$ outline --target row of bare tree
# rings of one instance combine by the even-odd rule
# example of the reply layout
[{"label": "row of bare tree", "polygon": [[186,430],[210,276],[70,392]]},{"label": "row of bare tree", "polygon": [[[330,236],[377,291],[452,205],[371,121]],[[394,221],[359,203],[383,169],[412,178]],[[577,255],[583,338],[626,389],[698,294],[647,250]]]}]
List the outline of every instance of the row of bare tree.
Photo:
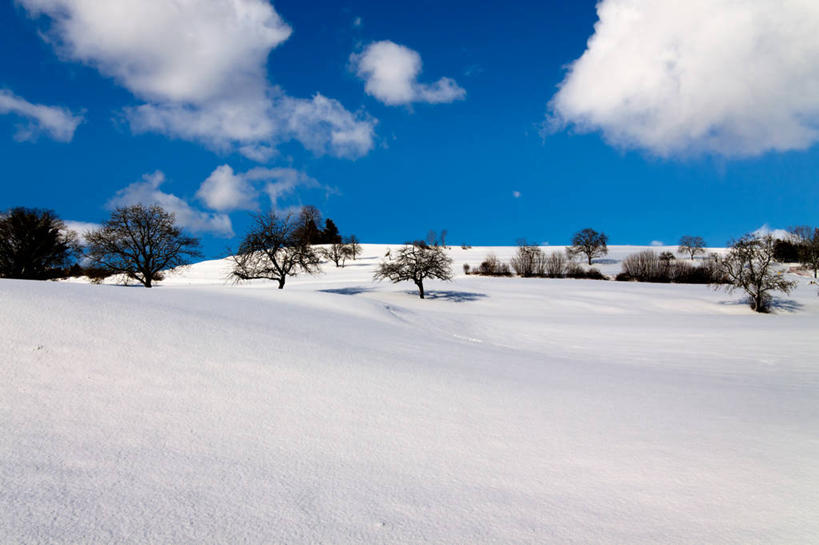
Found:
[{"label": "row of bare tree", "polygon": [[[122,274],[149,287],[162,278],[163,271],[186,265],[194,258],[200,256],[198,239],[186,235],[176,223],[174,215],[157,206],[134,205],[116,209],[102,226],[85,234],[85,248],[81,249],[78,239],[53,212],[16,208],[0,216],[0,277],[42,279],[65,275],[70,260],[82,256],[100,276]],[[322,230],[317,229],[322,217],[315,207],[305,207],[299,214],[279,216],[271,212],[257,214],[234,256],[231,277],[237,281],[264,279],[275,281],[281,290],[288,278],[303,273],[317,273],[322,257],[340,267],[361,254],[361,247],[354,235],[344,240],[332,220],[327,219]],[[754,309],[763,313],[770,308],[773,291],[791,292],[796,283],[785,278],[777,264],[777,252],[783,242],[770,237],[747,235],[732,243],[727,256],[713,255],[698,267],[670,264],[675,257],[669,253],[644,252],[627,258],[618,279],[656,281],[703,281],[705,271],[709,283],[746,291]],[[521,241],[510,266],[520,276],[606,278],[594,269],[583,271],[572,260],[580,255],[591,265],[594,259],[607,254],[607,236],[592,229],[585,229],[575,234],[566,254],[554,253],[548,256],[537,246]],[[375,280],[412,281],[418,288],[420,297],[424,298],[424,280],[431,278],[450,280],[452,259],[446,254],[446,231],[438,235],[430,231],[429,241],[416,241],[387,254],[375,273]],[[819,270],[819,228],[800,227],[792,229],[789,241],[802,263],[816,275]],[[681,239],[678,250],[692,259],[706,252],[704,239],[687,235]],[[511,275],[510,267],[489,255],[475,272],[479,274]]]}]

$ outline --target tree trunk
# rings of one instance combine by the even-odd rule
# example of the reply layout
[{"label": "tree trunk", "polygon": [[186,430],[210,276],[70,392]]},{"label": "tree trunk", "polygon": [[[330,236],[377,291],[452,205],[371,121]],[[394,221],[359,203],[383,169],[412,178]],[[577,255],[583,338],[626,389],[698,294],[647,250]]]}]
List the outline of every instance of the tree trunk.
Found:
[{"label": "tree trunk", "polygon": [[151,288],[152,286],[152,280],[150,275],[146,276],[145,275],[145,280],[143,283],[145,288]]},{"label": "tree trunk", "polygon": [[592,256],[590,255],[588,255],[588,265],[591,266],[592,264]]},{"label": "tree trunk", "polygon": [[284,288],[286,279],[285,276],[282,276],[282,277],[278,279],[278,289],[282,289]]},{"label": "tree trunk", "polygon": [[424,299],[425,297],[424,289],[423,285],[423,281],[417,281],[416,284],[419,290],[419,295],[421,299]]}]

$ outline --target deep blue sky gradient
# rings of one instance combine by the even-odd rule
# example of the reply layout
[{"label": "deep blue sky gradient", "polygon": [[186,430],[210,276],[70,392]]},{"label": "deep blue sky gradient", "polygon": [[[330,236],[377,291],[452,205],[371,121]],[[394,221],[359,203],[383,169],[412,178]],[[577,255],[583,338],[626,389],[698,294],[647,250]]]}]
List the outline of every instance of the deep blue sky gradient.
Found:
[{"label": "deep blue sky gradient", "polygon": [[[339,191],[328,197],[321,191],[301,191],[291,203],[315,204],[336,221],[345,234],[356,233],[364,242],[399,242],[424,236],[428,229],[448,228],[450,243],[481,245],[512,244],[519,238],[565,244],[575,230],[589,226],[608,232],[612,244],[649,244],[653,239],[673,243],[683,234],[699,234],[714,246],[766,223],[774,227],[819,222],[818,151],[773,153],[751,160],[727,160],[713,157],[669,161],[609,147],[598,134],[575,134],[569,130],[543,137],[538,133],[550,99],[564,75],[566,64],[582,55],[596,19],[593,1],[485,2],[465,1],[355,2],[285,0],[273,2],[278,13],[295,29],[291,38],[272,51],[268,61],[270,79],[295,97],[311,97],[316,91],[340,101],[350,111],[362,110],[378,119],[376,148],[358,161],[313,156],[296,143],[285,144],[270,166],[293,166]],[[257,165],[239,155],[214,152],[200,145],[155,134],[133,135],[119,111],[141,101],[92,68],[62,59],[37,35],[45,21],[32,21],[12,2],[0,2],[0,86],[32,102],[84,110],[86,119],[69,144],[42,137],[35,142],[16,142],[13,137],[18,118],[0,115],[0,155],[3,167],[0,208],[18,205],[52,208],[64,219],[99,222],[106,216],[105,204],[117,190],[158,169],[168,176],[162,189],[191,201],[201,182],[219,165],[228,164],[240,172]],[[449,104],[390,107],[365,94],[364,85],[348,68],[349,55],[374,40],[391,40],[418,51],[424,62],[423,82],[449,75],[468,91],[466,100]],[[216,257],[237,241],[204,236],[207,254]],[[230,214],[238,234],[247,223],[247,213]],[[364,23],[358,28],[351,23],[358,16]]]}]

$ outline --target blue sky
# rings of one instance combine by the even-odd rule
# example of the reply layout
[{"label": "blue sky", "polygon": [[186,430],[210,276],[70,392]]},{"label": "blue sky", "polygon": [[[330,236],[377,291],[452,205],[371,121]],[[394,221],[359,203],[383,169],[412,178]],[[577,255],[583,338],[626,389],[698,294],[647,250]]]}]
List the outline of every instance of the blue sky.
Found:
[{"label": "blue sky", "polygon": [[[762,1],[697,0],[658,13],[652,2],[632,2],[640,17],[624,17],[623,0],[560,2],[334,2],[191,0],[171,14],[170,2],[115,0],[100,15],[76,0],[22,0],[0,5],[0,153],[4,167],[0,208],[19,205],[50,208],[69,221],[100,222],[112,205],[161,197],[203,239],[208,256],[222,255],[244,230],[250,209],[268,207],[273,193],[279,209],[312,203],[364,242],[399,242],[424,236],[429,229],[448,229],[450,243],[511,244],[520,237],[561,245],[584,226],[607,232],[613,244],[675,243],[682,234],[702,235],[714,246],[766,224],[776,228],[819,221],[815,129],[819,111],[816,33],[799,25],[819,19],[812,7],[783,7],[773,16]],[[713,20],[732,21],[731,29],[708,26]],[[235,16],[241,29],[220,32]],[[235,4],[250,11],[234,15]]]}]

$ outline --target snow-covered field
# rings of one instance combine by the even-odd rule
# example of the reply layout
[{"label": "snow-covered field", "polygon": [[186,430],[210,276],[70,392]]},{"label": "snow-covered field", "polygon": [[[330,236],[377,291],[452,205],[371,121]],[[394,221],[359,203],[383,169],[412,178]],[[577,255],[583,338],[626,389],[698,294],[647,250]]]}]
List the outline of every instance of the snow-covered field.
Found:
[{"label": "snow-covered field", "polygon": [[[452,282],[430,282],[428,300],[418,300],[412,285],[373,284],[369,279],[386,247],[365,245],[365,255],[342,270],[325,264],[323,276],[291,280],[282,292],[269,283],[225,284],[226,261],[200,263],[154,288],[0,280],[0,543],[15,543],[546,544],[819,544],[819,297],[806,278],[772,315],[756,315],[736,296],[697,286],[592,281],[463,277],[461,264],[478,265],[489,249],[452,250],[457,278]],[[643,248],[615,247],[600,268],[613,275],[622,256]],[[513,248],[494,248],[498,257],[509,258]]]}]

